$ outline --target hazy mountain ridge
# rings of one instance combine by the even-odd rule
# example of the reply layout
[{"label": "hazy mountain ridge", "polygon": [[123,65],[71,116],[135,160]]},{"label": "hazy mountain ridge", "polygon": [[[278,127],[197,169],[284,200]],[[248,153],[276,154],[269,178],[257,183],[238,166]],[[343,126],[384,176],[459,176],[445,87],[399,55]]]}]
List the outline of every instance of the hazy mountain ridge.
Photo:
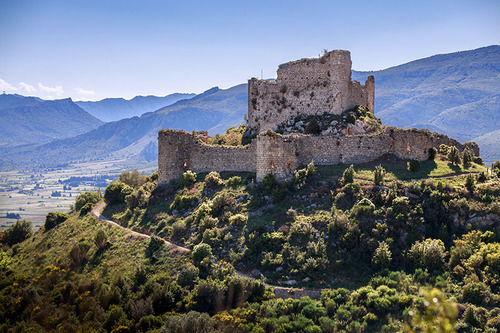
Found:
[{"label": "hazy mountain ridge", "polygon": [[74,102],[79,106],[97,118],[106,122],[115,121],[136,116],[139,116],[145,113],[155,111],[161,108],[175,103],[180,100],[189,99],[195,96],[197,94],[187,93],[175,93],[163,97],[148,95],[150,96],[137,96],[129,100],[121,98],[108,98],[98,101],[80,101]]},{"label": "hazy mountain ridge", "polygon": [[18,95],[8,95],[4,94],[0,96],[0,145],[17,145],[49,142],[54,140],[72,137],[89,131],[103,124],[103,122],[89,114],[78,106],[69,98],[60,100],[46,101],[33,97],[25,97]]},{"label": "hazy mountain ridge", "polygon": [[143,163],[152,161],[152,154],[157,144],[157,134],[159,130],[165,128],[182,129],[187,131],[198,130],[209,130],[227,119],[241,119],[241,123],[247,106],[247,86],[243,84],[224,90],[213,88],[189,100],[182,100],[154,112],[146,113],[139,117],[133,117],[105,124],[87,133],[63,140],[58,140],[42,145],[17,147],[17,149],[4,149],[3,154],[4,158],[18,164],[27,165],[51,165],[84,160],[114,158],[139,158]]}]

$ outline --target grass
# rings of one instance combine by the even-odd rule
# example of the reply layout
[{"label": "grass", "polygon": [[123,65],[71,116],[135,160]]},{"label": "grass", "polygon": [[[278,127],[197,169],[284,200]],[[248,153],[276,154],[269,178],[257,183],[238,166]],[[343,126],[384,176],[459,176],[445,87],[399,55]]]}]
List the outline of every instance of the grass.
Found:
[{"label": "grass", "polygon": [[[32,236],[17,247],[10,267],[18,274],[24,274],[30,276],[35,276],[46,267],[53,265],[59,267],[65,268],[69,267],[71,262],[68,254],[74,245],[82,242],[91,245],[88,255],[89,260],[85,265],[75,272],[66,274],[80,274],[91,280],[104,279],[108,281],[113,281],[120,277],[131,277],[138,268],[146,268],[152,264],[145,254],[149,242],[147,238],[132,237],[123,230],[115,226],[100,222],[89,214],[84,217],[79,217],[73,214],[69,219],[55,228],[45,232],[43,227]],[[154,274],[167,275],[174,275],[177,268],[179,268],[187,257],[172,257],[166,248],[162,257],[155,265]],[[94,238],[99,230],[105,231],[109,244],[107,248],[100,251],[94,243]]]}]

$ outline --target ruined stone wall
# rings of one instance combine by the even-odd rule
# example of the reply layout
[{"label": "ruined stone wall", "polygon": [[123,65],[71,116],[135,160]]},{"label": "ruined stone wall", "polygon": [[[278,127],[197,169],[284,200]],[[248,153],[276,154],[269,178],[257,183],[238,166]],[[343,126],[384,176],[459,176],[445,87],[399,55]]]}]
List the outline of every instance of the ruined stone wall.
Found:
[{"label": "ruined stone wall", "polygon": [[[288,180],[292,178],[295,170],[304,167],[313,160],[316,165],[356,164],[372,161],[386,154],[393,154],[402,159],[414,159],[422,161],[428,159],[428,150],[432,147],[439,148],[439,145],[444,144],[451,146],[456,146],[461,152],[466,146],[457,141],[442,134],[431,132],[427,130],[392,128],[387,128],[384,132],[373,135],[354,135],[338,137],[330,136],[280,135],[269,136],[263,133],[258,137],[257,154],[257,180],[260,181],[268,173],[273,173],[278,180]],[[479,148],[474,142],[468,145],[475,155],[479,155]]]},{"label": "ruined stone wall", "polygon": [[249,79],[248,90],[248,126],[259,133],[291,119],[298,115],[320,115],[326,113],[339,114],[358,105],[367,106],[373,113],[374,101],[374,79],[371,75],[363,86],[358,81],[351,81],[351,60],[349,51],[336,50],[328,53],[318,59],[304,59],[279,65],[276,81],[259,80],[255,78]]},{"label": "ruined stone wall", "polygon": [[185,171],[190,170],[196,172],[206,172],[215,171],[222,172],[226,171],[239,172],[256,172],[256,142],[244,147],[235,147],[208,145],[198,140],[196,136],[186,132],[169,130],[161,130],[158,135],[158,167],[159,175],[158,184],[166,184],[171,180],[178,179]]}]

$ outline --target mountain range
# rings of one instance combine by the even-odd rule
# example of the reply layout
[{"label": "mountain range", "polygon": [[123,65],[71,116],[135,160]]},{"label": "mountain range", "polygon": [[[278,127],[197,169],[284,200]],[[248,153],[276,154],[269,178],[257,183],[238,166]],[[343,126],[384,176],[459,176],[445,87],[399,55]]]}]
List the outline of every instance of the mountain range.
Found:
[{"label": "mountain range", "polygon": [[26,97],[19,95],[2,94],[0,97],[0,146],[12,146],[26,144],[37,144],[49,142],[58,139],[68,138],[88,132],[100,126],[103,122],[88,113],[77,105],[70,99],[55,100],[47,101],[34,97]]},{"label": "mountain range", "polygon": [[[370,72],[353,71],[352,78],[363,82],[368,75],[375,75],[375,114],[387,125],[424,128],[443,133],[463,141],[478,141],[483,158],[489,163],[500,158],[500,50],[500,46],[490,46],[474,50],[433,56],[383,70]],[[141,115],[104,124],[90,132],[40,145],[30,145],[22,147],[0,149],[4,160],[3,165],[15,164],[30,165],[44,163],[56,164],[79,160],[118,158],[128,159],[135,167],[147,163],[154,165],[156,158],[158,130],[164,128],[182,129],[186,131],[207,130],[211,134],[224,132],[227,128],[244,122],[244,116],[247,111],[247,84],[243,84],[224,90],[213,88],[192,98],[181,100],[152,112],[146,112]]]},{"label": "mountain range", "polygon": [[80,107],[95,117],[105,122],[110,122],[142,115],[143,113],[155,111],[163,107],[173,104],[179,100],[193,98],[196,94],[189,93],[175,93],[163,97],[153,96],[137,96],[129,100],[126,100],[122,98],[108,98],[98,101],[80,101],[74,102]]}]

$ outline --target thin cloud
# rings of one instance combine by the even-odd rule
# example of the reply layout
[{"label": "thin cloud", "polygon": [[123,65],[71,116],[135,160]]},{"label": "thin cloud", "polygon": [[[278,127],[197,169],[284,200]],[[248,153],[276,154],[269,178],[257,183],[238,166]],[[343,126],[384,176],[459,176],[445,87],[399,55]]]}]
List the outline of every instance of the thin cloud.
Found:
[{"label": "thin cloud", "polygon": [[38,87],[40,91],[46,93],[55,94],[58,96],[60,96],[64,94],[64,90],[63,90],[62,86],[49,87],[44,85],[40,83],[38,83]]},{"label": "thin cloud", "polygon": [[78,94],[84,96],[90,96],[95,95],[95,91],[91,90],[87,90],[80,88],[74,88],[73,90]]},{"label": "thin cloud", "polygon": [[0,90],[5,91],[15,91],[20,90],[9,83],[2,79],[0,79]]},{"label": "thin cloud", "polygon": [[36,89],[35,87],[24,82],[20,82],[19,85],[20,89],[24,91],[24,92],[31,93],[36,91]]}]

